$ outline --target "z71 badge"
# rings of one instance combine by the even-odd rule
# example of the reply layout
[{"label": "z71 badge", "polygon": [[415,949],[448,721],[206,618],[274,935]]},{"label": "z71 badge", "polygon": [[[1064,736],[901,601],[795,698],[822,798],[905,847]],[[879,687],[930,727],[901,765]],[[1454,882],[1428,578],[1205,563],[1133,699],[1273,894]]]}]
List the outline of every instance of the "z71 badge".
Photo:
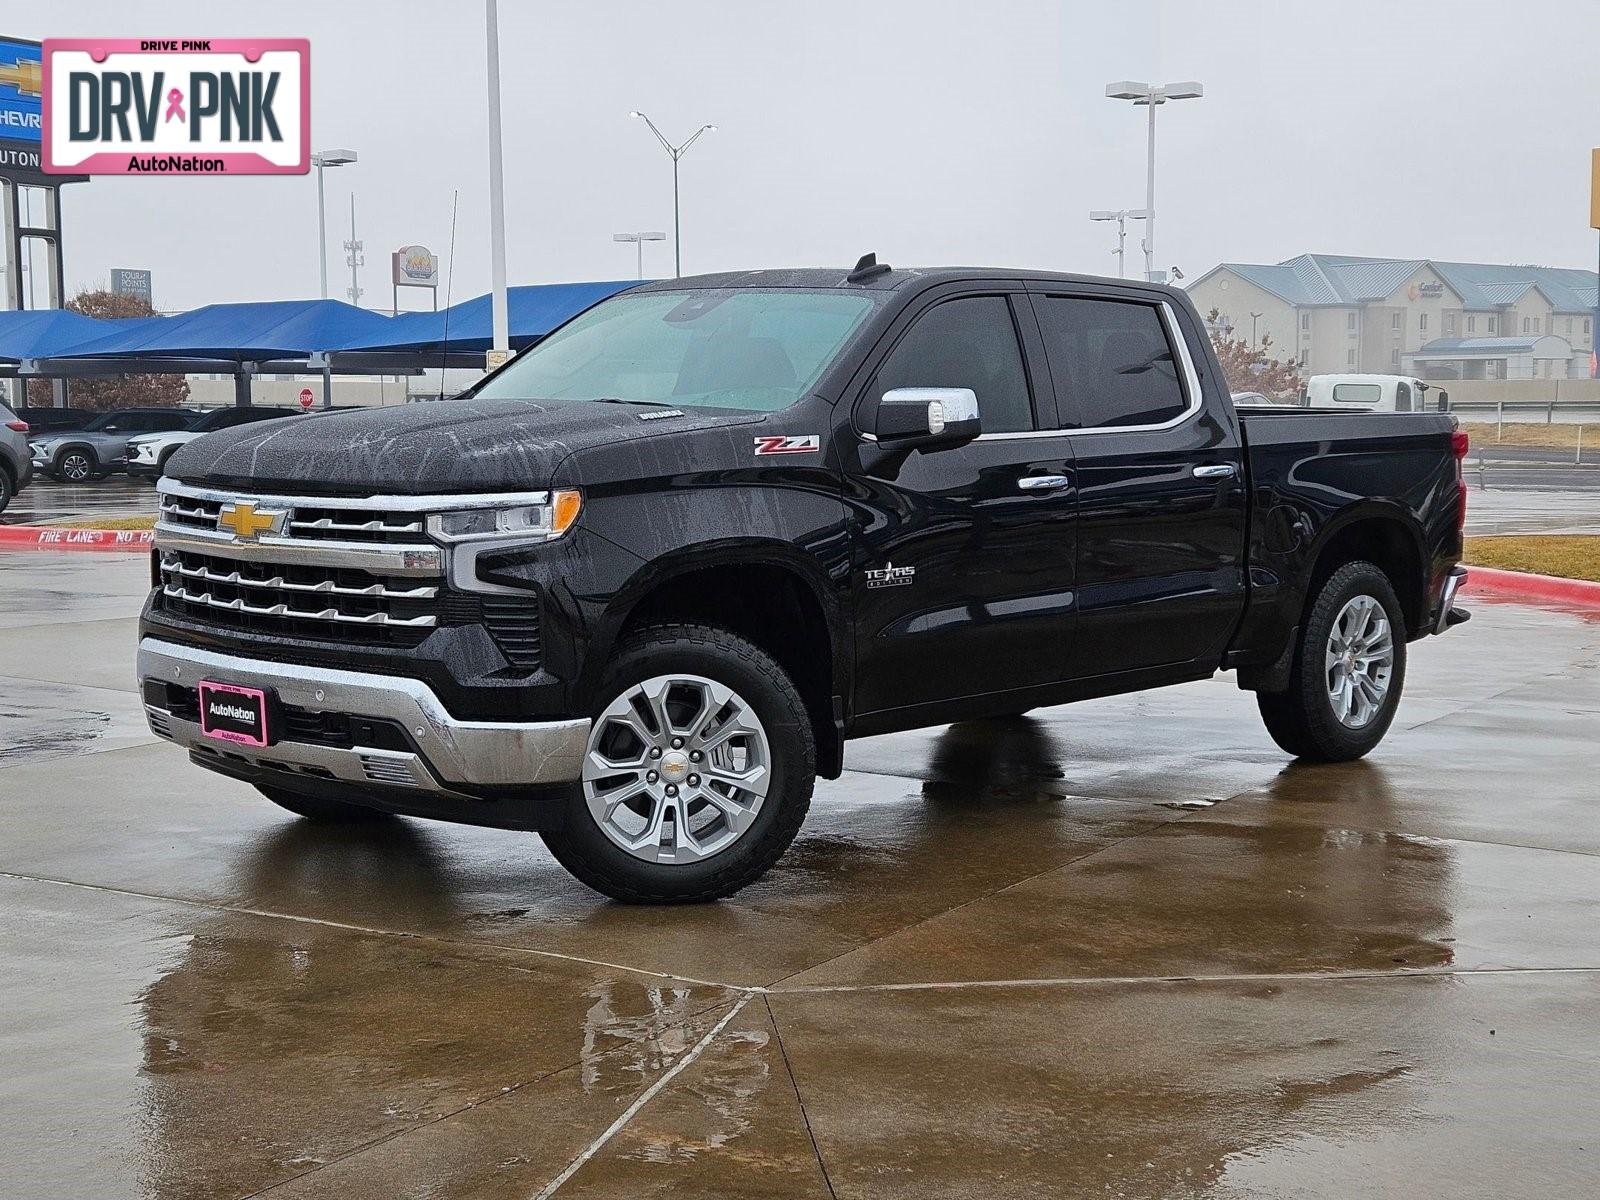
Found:
[{"label": "z71 badge", "polygon": [[754,451],[757,456],[772,455],[820,453],[820,435],[791,435],[757,436],[754,440]]}]

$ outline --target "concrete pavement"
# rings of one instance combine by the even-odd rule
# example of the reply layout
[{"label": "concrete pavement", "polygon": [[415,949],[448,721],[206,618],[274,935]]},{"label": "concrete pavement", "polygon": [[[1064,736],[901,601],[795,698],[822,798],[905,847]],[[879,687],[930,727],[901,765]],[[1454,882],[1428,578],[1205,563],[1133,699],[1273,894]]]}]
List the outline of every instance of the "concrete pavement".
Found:
[{"label": "concrete pavement", "polygon": [[243,786],[200,771],[143,731],[132,686],[133,620],[149,567],[138,556],[0,554],[0,1056],[1,1196],[385,1197],[688,1196],[1594,1196],[1600,1184],[1600,840],[1600,624],[1560,611],[1479,603],[1469,625],[1413,647],[1406,700],[1388,740],[1368,761],[1341,767],[1289,767],[1230,679],[852,744],[842,780],[823,784],[796,847],[770,876],[728,903],[640,910],[607,903],[568,878],[532,836],[406,821],[332,830],[296,821]]}]

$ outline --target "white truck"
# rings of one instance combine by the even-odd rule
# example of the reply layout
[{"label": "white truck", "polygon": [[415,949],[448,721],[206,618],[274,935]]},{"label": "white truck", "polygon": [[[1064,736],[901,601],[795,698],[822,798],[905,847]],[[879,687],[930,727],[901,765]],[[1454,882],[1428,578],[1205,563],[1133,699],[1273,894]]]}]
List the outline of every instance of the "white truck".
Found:
[{"label": "white truck", "polygon": [[[1422,380],[1407,376],[1351,373],[1312,375],[1307,384],[1305,405],[1309,407],[1354,408],[1378,412],[1412,412],[1430,409],[1446,410],[1448,394]],[[1436,393],[1430,404],[1424,396],[1430,389]]]}]

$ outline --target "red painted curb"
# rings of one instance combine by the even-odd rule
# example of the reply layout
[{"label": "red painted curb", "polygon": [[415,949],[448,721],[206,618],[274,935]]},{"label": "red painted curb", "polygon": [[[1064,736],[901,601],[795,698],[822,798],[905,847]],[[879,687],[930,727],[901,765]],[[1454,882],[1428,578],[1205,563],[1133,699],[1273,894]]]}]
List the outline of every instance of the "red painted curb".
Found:
[{"label": "red painted curb", "polygon": [[91,551],[148,552],[153,542],[153,530],[110,530],[25,526],[0,526],[0,550]]},{"label": "red painted curb", "polygon": [[1510,599],[1559,602],[1565,604],[1600,608],[1600,583],[1468,565],[1469,576],[1463,588],[1463,592],[1495,595]]}]

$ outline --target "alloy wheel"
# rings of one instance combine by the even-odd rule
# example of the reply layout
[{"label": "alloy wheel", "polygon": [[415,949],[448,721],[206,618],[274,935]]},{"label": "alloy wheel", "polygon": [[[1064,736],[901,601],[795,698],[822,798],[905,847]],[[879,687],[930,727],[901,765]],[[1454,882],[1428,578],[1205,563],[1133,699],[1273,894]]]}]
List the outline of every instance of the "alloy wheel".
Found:
[{"label": "alloy wheel", "polygon": [[1381,605],[1374,597],[1362,594],[1348,600],[1333,622],[1326,649],[1326,682],[1329,699],[1335,717],[1348,728],[1359,729],[1370,723],[1381,709],[1389,690],[1395,658],[1395,649],[1391,625]]},{"label": "alloy wheel", "polygon": [[764,803],[773,774],[768,734],[748,702],[725,684],[697,675],[662,675],[630,686],[609,703],[593,723],[582,773],[583,794],[589,813],[607,838],[633,856],[649,862],[681,865],[701,861],[732,846],[751,828]]},{"label": "alloy wheel", "polygon": [[67,481],[76,483],[86,481],[92,473],[92,466],[87,456],[81,453],[71,453],[62,458],[60,465],[60,473]]}]

